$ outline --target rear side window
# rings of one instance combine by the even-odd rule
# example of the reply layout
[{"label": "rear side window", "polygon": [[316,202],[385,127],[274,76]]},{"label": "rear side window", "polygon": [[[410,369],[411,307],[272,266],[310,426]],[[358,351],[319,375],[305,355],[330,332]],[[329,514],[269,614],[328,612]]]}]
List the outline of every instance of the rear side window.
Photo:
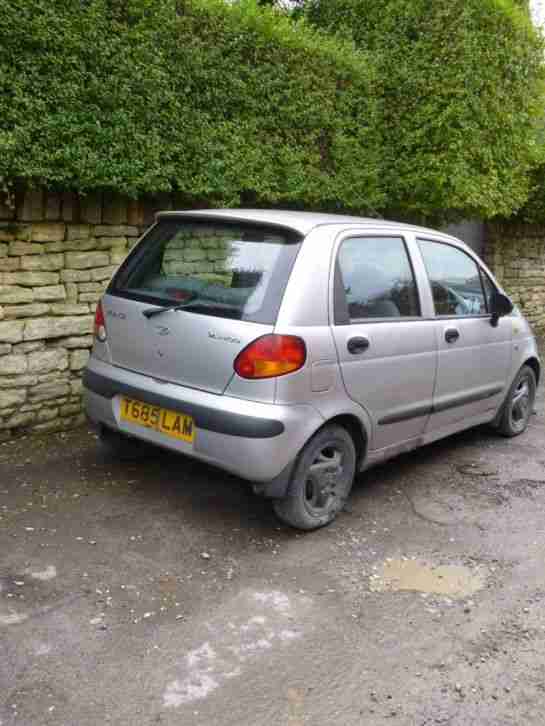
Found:
[{"label": "rear side window", "polygon": [[169,219],[160,221],[141,242],[119,270],[109,290],[110,294],[159,305],[183,304],[185,310],[201,314],[269,324],[275,322],[284,291],[301,242],[300,236],[292,232],[264,226]]},{"label": "rear side window", "polygon": [[447,244],[429,241],[418,240],[430,282],[436,315],[441,316],[463,316],[486,315],[488,310],[487,301],[483,287],[481,273],[476,262],[462,250]]},{"label": "rear side window", "polygon": [[350,321],[354,321],[371,318],[403,318],[420,316],[420,310],[417,286],[405,244],[402,238],[394,237],[358,237],[345,240],[340,247],[338,258],[338,264],[347,304]]}]

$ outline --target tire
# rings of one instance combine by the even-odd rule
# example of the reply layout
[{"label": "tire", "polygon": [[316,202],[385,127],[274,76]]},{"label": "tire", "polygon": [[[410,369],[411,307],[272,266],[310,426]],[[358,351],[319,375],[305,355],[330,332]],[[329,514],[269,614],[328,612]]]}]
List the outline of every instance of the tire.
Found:
[{"label": "tire", "polygon": [[101,452],[105,457],[122,461],[128,461],[148,458],[154,454],[154,447],[144,442],[115,431],[102,426],[99,436],[99,444]]},{"label": "tire", "polygon": [[512,437],[522,434],[526,430],[531,415],[533,411],[537,387],[535,374],[533,370],[530,366],[524,365],[518,373],[510,389],[504,404],[503,409],[498,425],[498,430],[503,436]]},{"label": "tire", "polygon": [[330,523],[342,508],[348,497],[353,483],[356,466],[356,450],[352,437],[343,427],[336,425],[329,425],[320,430],[305,446],[299,454],[286,496],[273,501],[273,507],[276,514],[281,521],[295,528],[308,531],[322,527]]}]

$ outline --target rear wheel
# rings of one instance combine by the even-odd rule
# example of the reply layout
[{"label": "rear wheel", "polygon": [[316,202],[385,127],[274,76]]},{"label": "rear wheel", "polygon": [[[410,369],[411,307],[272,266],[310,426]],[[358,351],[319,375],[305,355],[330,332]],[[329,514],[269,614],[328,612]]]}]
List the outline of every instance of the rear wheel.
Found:
[{"label": "rear wheel", "polygon": [[519,435],[525,431],[533,411],[536,393],[536,379],[535,374],[532,368],[526,365],[521,368],[514,381],[509,391],[498,427],[499,432],[505,436],[512,437]]},{"label": "rear wheel", "polygon": [[356,452],[353,440],[349,433],[340,426],[330,425],[323,428],[308,442],[299,455],[286,497],[273,501],[273,506],[276,514],[282,521],[295,528],[306,530],[316,529],[330,523],[342,508],[351,490],[356,468]]},{"label": "rear wheel", "polygon": [[102,426],[99,437],[100,448],[104,455],[110,458],[126,461],[148,458],[154,454],[154,447],[140,440],[125,435]]}]

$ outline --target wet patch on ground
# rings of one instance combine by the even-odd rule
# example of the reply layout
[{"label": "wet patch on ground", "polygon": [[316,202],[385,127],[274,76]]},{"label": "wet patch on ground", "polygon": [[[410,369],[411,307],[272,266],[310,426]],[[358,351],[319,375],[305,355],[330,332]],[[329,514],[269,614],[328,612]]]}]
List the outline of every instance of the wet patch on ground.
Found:
[{"label": "wet patch on ground", "polygon": [[472,569],[462,565],[435,565],[413,559],[389,559],[379,567],[377,573],[370,576],[370,591],[375,592],[392,592],[407,591],[448,596],[454,598],[462,598],[471,596],[486,586],[486,572],[483,567]]}]

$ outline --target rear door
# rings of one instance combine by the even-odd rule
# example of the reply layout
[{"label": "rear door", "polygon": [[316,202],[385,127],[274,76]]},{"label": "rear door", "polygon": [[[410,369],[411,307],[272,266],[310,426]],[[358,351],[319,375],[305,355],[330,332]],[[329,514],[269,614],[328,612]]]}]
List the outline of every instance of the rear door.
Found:
[{"label": "rear door", "polygon": [[512,320],[508,317],[500,318],[497,327],[492,326],[489,303],[494,284],[475,258],[463,249],[447,243],[429,239],[419,239],[418,244],[429,277],[435,312],[435,326],[438,344],[438,368],[433,413],[429,423],[429,431],[436,431],[463,423],[474,417],[494,414],[500,404],[511,364]]},{"label": "rear door", "polygon": [[[163,380],[217,393],[223,393],[233,375],[233,362],[239,352],[252,340],[272,331],[284,290],[300,244],[299,236],[288,231],[249,224],[167,218],[151,231],[119,270],[102,301],[112,362],[116,365]],[[147,317],[144,313],[179,305],[179,310],[169,310]]]},{"label": "rear door", "polygon": [[343,380],[348,395],[366,409],[373,423],[372,449],[380,449],[417,437],[423,433],[431,410],[436,371],[437,350],[433,324],[423,318],[420,296],[409,252],[412,241],[401,235],[362,235],[343,238],[338,249],[335,273],[335,322],[333,329]]}]

